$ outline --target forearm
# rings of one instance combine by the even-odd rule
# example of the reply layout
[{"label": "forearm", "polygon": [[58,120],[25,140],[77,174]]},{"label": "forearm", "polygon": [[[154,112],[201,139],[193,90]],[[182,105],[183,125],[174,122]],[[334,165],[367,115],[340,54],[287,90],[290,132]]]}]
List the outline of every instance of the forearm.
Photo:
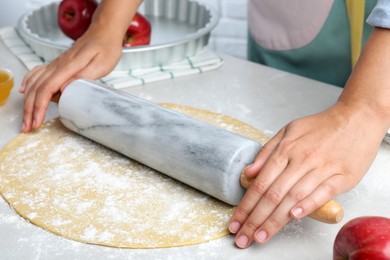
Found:
[{"label": "forearm", "polygon": [[339,103],[345,104],[349,111],[353,113],[359,111],[360,114],[364,114],[374,124],[378,130],[384,131],[390,127],[390,29],[375,28],[366,45],[360,57],[358,62],[347,83],[342,94],[339,99]]},{"label": "forearm", "polygon": [[113,40],[118,40],[122,41],[128,27],[137,9],[142,2],[142,0],[103,0],[99,5],[93,17],[90,28],[98,30],[103,30],[110,33]]}]

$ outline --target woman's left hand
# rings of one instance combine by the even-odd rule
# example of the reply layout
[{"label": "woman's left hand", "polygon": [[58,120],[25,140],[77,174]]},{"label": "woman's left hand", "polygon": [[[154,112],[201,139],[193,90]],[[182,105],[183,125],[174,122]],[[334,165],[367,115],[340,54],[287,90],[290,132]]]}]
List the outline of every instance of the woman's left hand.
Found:
[{"label": "woman's left hand", "polygon": [[236,243],[239,248],[247,248],[254,240],[259,243],[265,243],[293,218],[301,218],[308,215],[336,196],[351,189],[362,179],[375,157],[384,134],[385,129],[372,127],[374,119],[370,112],[363,109],[356,111],[339,101],[337,104],[323,112],[293,121],[279,131],[262,149],[253,163],[245,169],[245,174],[255,180],[236,209],[230,221],[229,230],[236,235]]}]

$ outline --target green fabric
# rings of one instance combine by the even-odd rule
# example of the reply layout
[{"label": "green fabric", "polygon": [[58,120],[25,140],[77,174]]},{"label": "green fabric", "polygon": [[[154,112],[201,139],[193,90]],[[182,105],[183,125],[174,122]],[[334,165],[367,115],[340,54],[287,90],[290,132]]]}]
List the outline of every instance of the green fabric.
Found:
[{"label": "green fabric", "polygon": [[[350,38],[348,17],[344,0],[335,0],[328,18],[316,38],[304,47],[290,50],[278,51],[266,49],[258,45],[249,33],[248,46],[248,59],[253,61],[303,76],[318,80],[343,87],[351,72],[351,63]],[[363,47],[372,30],[371,26],[365,23],[363,37]],[[373,0],[366,0],[366,7],[365,12],[367,17],[377,2]]]}]

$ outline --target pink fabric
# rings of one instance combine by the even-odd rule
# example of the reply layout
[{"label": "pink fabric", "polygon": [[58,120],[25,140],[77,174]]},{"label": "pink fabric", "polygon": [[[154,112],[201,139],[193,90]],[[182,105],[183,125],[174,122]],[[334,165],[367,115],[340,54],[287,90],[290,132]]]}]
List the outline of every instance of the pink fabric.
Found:
[{"label": "pink fabric", "polygon": [[287,50],[299,48],[304,46],[311,42],[318,34],[323,26],[328,16],[333,4],[334,0],[293,0],[249,0],[248,7],[249,13],[248,15],[249,29],[253,37],[258,44],[265,48],[275,50]]}]

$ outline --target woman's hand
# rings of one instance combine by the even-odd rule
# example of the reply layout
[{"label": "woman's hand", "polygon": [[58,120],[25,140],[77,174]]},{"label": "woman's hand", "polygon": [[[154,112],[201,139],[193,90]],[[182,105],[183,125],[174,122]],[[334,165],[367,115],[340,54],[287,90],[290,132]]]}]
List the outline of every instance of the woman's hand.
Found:
[{"label": "woman's hand", "polygon": [[334,197],[353,188],[362,178],[375,158],[381,142],[390,125],[390,29],[375,28],[366,45],[337,103],[323,112],[293,121],[278,132],[262,149],[252,165],[245,170],[248,177],[257,177],[250,187],[231,218],[229,228],[231,232],[236,234],[236,243],[239,248],[247,248],[254,240],[260,243],[266,242],[280,230],[292,218],[301,218],[308,215]]},{"label": "woman's hand", "polygon": [[51,97],[56,93],[63,90],[72,81],[79,78],[96,79],[107,75],[116,65],[120,58],[122,51],[123,38],[131,20],[142,0],[122,1],[114,1],[102,0],[95,12],[91,24],[88,29],[82,37],[78,39],[72,47],[49,64],[36,67],[27,74],[23,80],[21,85],[20,92],[24,94],[24,113],[22,131],[27,132],[38,128],[42,125]]},{"label": "woman's hand", "polygon": [[236,243],[239,248],[247,248],[254,240],[259,243],[265,243],[293,218],[301,218],[308,215],[336,196],[353,188],[363,177],[376,155],[377,151],[386,129],[372,127],[375,123],[375,116],[361,108],[358,113],[341,102],[336,105],[321,113],[293,121],[278,132],[263,148],[252,165],[248,166],[245,170],[246,175],[251,178],[256,177],[255,181],[249,188],[232,217],[229,226],[230,231],[236,235]]},{"label": "woman's hand", "polygon": [[20,92],[24,94],[24,114],[22,131],[27,132],[39,128],[43,122],[51,97],[56,93],[63,90],[71,81],[81,78],[92,79],[96,79],[106,75],[113,69],[120,58],[122,47],[121,37],[116,43],[112,40],[113,38],[106,34],[102,34],[98,27],[96,30],[92,29],[88,30],[72,47],[49,64],[38,66],[29,72],[22,81]]}]

